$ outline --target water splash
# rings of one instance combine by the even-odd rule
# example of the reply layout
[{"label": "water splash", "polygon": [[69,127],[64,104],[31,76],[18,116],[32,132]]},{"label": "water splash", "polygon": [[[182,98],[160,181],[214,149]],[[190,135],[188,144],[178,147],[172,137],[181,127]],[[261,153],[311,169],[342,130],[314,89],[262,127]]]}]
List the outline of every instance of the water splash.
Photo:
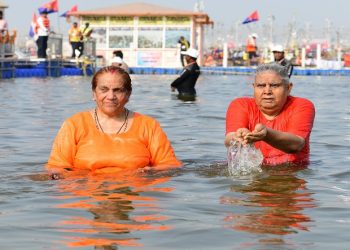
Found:
[{"label": "water splash", "polygon": [[227,152],[228,168],[229,174],[232,176],[237,176],[254,174],[262,172],[261,165],[263,160],[263,156],[260,150],[256,148],[253,144],[243,145],[237,141],[231,141],[230,145]]}]

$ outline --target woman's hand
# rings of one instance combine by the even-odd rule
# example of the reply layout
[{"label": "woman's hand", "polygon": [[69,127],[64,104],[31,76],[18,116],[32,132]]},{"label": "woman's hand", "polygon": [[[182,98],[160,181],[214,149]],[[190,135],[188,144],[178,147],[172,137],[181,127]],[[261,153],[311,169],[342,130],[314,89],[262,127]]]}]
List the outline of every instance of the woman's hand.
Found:
[{"label": "woman's hand", "polygon": [[49,175],[52,180],[58,180],[63,178],[63,176],[61,174],[57,173],[50,173]]},{"label": "woman's hand", "polygon": [[152,167],[148,166],[142,168],[138,168],[136,172],[139,173],[149,173],[153,170]]}]

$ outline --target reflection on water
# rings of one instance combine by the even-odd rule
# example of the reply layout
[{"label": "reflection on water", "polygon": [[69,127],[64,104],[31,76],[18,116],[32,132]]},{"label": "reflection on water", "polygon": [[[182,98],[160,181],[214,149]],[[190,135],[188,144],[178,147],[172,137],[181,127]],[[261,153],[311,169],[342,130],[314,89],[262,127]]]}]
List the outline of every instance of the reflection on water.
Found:
[{"label": "reflection on water", "polygon": [[[238,206],[251,207],[255,209],[248,209],[248,213],[237,213],[233,212],[227,215],[225,220],[232,229],[246,231],[252,233],[258,233],[283,235],[287,234],[296,233],[300,230],[308,230],[308,224],[311,220],[310,217],[303,213],[303,209],[316,207],[314,201],[306,186],[306,180],[296,177],[296,172],[290,171],[278,171],[280,172],[268,173],[267,175],[255,180],[248,184],[235,184],[231,185],[232,196],[223,196],[220,201],[224,204],[230,204],[234,207]],[[242,193],[244,196],[237,195]]]},{"label": "reflection on water", "polygon": [[[83,246],[110,247],[105,249],[117,249],[112,247],[121,246],[142,246],[135,237],[130,236],[130,233],[134,231],[150,230],[159,231],[168,230],[169,226],[160,223],[168,218],[161,214],[161,208],[157,204],[157,199],[145,195],[146,192],[153,192],[158,194],[170,192],[174,189],[163,185],[168,181],[170,177],[158,177],[158,178],[135,175],[128,175],[116,174],[112,175],[92,175],[85,178],[78,178],[75,176],[57,182],[57,191],[62,194],[58,197],[65,202],[55,207],[61,209],[71,209],[84,211],[88,211],[92,215],[88,216],[73,216],[59,223],[63,231],[71,234],[65,243],[69,247]],[[143,213],[140,215],[129,215],[136,207]]]},{"label": "reflection on water", "polygon": [[350,145],[350,126],[349,77],[293,77],[293,94],[310,98],[316,105],[316,118],[311,137],[310,165],[305,169],[293,169],[289,167],[270,169],[263,167],[261,173],[250,176],[231,177],[228,172],[224,145],[225,113],[228,105],[234,97],[251,95],[251,76],[200,76],[197,86],[197,97],[195,101],[181,101],[170,90],[169,85],[174,76],[146,75],[132,75],[133,90],[128,109],[155,117],[159,121],[172,143],[176,154],[186,167],[170,173],[143,176],[133,174],[127,175],[99,176],[82,174],[57,181],[48,180],[43,167],[49,155],[53,139],[64,119],[79,111],[92,108],[90,77],[68,77],[40,79],[31,78],[0,81],[0,249],[44,249],[190,249],[210,250],[245,249],[347,249],[349,244],[350,216],[349,159]]}]

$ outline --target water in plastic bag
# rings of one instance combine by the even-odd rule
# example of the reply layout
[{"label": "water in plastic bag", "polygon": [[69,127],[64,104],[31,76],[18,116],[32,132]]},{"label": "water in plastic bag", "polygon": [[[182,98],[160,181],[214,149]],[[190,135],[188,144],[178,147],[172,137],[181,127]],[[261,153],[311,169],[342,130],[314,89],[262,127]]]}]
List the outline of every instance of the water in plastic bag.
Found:
[{"label": "water in plastic bag", "polygon": [[228,168],[229,174],[233,176],[245,175],[257,173],[262,172],[261,165],[263,160],[263,156],[260,150],[256,148],[253,144],[244,145],[244,147],[241,142],[235,141],[231,141],[230,145],[227,152]]}]

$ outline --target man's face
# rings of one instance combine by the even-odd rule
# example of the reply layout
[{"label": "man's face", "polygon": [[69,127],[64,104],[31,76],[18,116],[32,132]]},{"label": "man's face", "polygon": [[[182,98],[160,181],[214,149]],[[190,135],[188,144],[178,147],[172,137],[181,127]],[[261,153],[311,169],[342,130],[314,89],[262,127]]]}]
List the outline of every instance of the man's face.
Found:
[{"label": "man's face", "polygon": [[271,115],[277,115],[282,109],[292,88],[292,84],[283,82],[282,78],[274,72],[270,71],[266,71],[256,75],[254,85],[253,83],[254,89],[254,95],[255,101],[259,108],[264,114]]},{"label": "man's face", "polygon": [[274,51],[273,53],[275,60],[275,61],[279,61],[283,59],[284,57],[284,52]]}]

